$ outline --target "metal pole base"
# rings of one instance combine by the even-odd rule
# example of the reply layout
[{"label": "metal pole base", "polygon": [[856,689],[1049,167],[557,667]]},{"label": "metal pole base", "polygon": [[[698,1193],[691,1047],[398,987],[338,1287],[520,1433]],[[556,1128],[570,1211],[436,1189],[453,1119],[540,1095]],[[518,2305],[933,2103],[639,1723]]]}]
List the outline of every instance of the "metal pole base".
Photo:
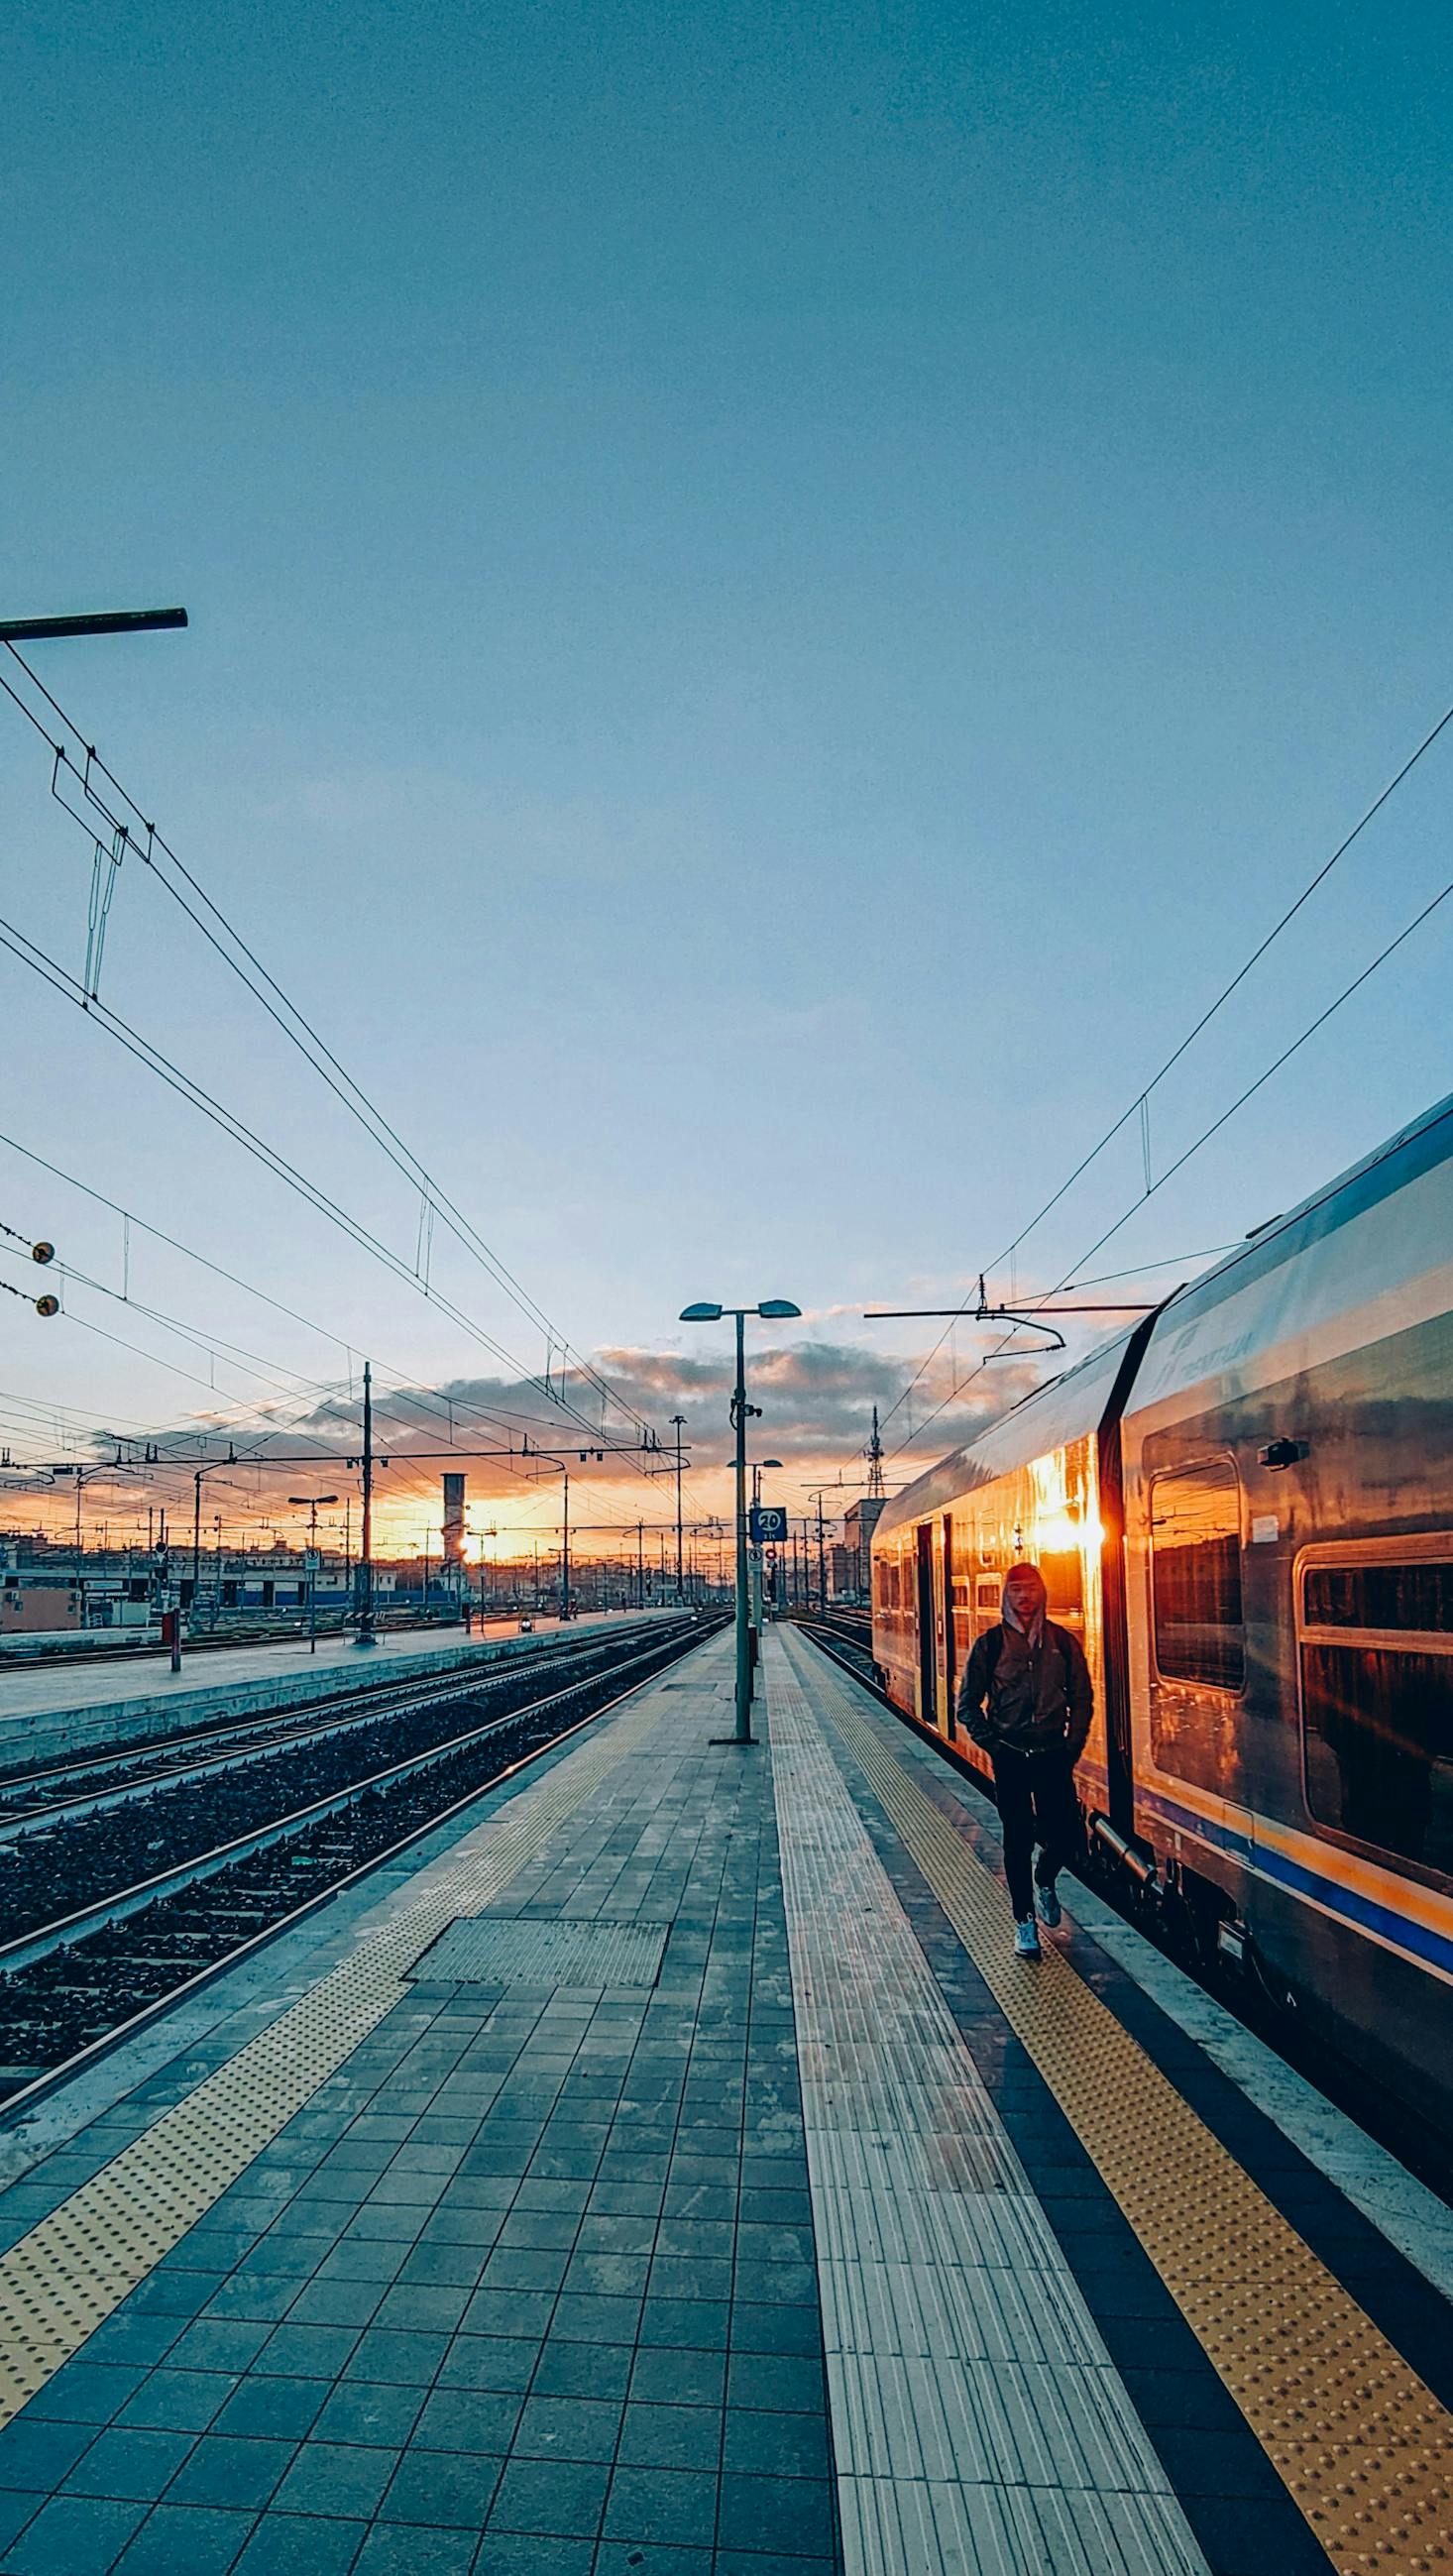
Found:
[{"label": "metal pole base", "polygon": [[734,1734],[730,1736],[712,1738],[708,1739],[708,1744],[722,1746],[736,1746],[755,1749],[762,1740],[754,1735],[743,1736]]}]

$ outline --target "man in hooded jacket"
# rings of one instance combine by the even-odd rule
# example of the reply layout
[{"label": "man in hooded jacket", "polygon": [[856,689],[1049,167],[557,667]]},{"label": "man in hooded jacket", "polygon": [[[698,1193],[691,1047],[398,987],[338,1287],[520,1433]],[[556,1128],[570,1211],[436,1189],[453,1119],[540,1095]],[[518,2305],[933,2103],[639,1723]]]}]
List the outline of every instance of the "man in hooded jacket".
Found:
[{"label": "man in hooded jacket", "polygon": [[1002,1590],[1001,1623],[975,1642],[959,1693],[958,1714],[972,1740],[991,1756],[1003,1837],[1004,1866],[1015,1919],[1015,1953],[1032,1958],[1040,1949],[1034,1909],[1050,1928],[1061,1922],[1056,1877],[1078,1845],[1080,1827],[1073,1770],[1087,1740],[1094,1690],[1083,1650],[1071,1633],[1046,1618],[1047,1590],[1036,1566],[1026,1563],[1011,1567]]}]

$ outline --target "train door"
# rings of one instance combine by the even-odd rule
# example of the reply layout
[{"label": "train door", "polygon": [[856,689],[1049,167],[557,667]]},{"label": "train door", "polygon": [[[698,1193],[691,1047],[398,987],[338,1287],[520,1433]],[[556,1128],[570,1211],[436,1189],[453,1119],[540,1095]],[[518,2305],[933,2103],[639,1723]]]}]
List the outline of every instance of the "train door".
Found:
[{"label": "train door", "polygon": [[919,1678],[918,1714],[923,1725],[936,1726],[937,1667],[933,1565],[933,1532],[931,1523],[923,1522],[916,1526],[916,1604]]},{"label": "train door", "polygon": [[944,1513],[941,1525],[941,1561],[943,1710],[944,1730],[950,1742],[954,1741],[957,1680],[954,1614],[953,1526],[952,1514]]}]

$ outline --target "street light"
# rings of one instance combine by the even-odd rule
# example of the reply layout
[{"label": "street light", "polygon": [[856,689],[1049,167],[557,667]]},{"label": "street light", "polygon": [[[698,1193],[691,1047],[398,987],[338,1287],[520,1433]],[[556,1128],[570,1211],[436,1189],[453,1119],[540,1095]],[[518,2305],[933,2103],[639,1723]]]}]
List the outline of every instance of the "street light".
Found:
[{"label": "street light", "polygon": [[316,1653],[317,1514],[320,1506],[337,1503],[339,1496],[334,1493],[305,1497],[293,1495],[288,1498],[290,1505],[308,1508],[310,1515],[310,1528],[308,1578],[308,1592],[310,1655]]},{"label": "street light", "polygon": [[726,1307],[719,1303],[697,1302],[681,1311],[680,1322],[718,1322],[729,1314],[735,1319],[736,1351],[736,1378],[730,1415],[735,1429],[735,1647],[735,1735],[730,1740],[742,1745],[753,1742],[750,1719],[752,1691],[751,1649],[748,1614],[748,1568],[746,1486],[746,1428],[748,1408],[746,1399],[744,1321],[748,1314],[764,1320],[799,1319],[802,1310],[789,1300],[773,1298],[748,1308]]}]

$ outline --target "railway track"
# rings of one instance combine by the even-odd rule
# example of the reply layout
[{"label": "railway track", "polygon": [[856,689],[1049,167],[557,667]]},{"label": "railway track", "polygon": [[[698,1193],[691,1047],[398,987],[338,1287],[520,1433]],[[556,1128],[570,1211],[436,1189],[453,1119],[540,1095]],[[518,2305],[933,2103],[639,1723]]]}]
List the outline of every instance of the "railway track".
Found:
[{"label": "railway track", "polygon": [[[492,1680],[502,1667],[540,1673],[597,1644],[603,1632],[592,1629],[578,1636],[566,1630],[522,1650],[512,1639],[484,1649],[469,1667],[427,1679],[397,1672],[355,1687],[322,1692],[314,1699],[279,1710],[240,1717],[216,1716],[200,1726],[87,1755],[57,1757],[26,1770],[0,1773],[0,1843],[21,1827],[37,1826],[87,1803],[97,1804],[212,1765],[223,1765],[340,1728],[472,1692]],[[609,1632],[613,1638],[640,1634],[641,1622]]]},{"label": "railway track", "polygon": [[[8,2119],[91,2059],[572,1733],[696,1646],[710,1630],[700,1621],[660,1622],[601,1638],[470,1681],[413,1692],[414,1708],[371,1712],[300,1745],[159,1785],[120,1805],[87,1806],[35,1835],[21,1833],[0,1846],[0,1897],[9,1938],[0,1950],[0,2118]],[[129,1805],[147,1834],[143,1866],[116,1850],[114,1823]],[[30,1840],[47,1847],[44,1866],[10,1891]]]}]

